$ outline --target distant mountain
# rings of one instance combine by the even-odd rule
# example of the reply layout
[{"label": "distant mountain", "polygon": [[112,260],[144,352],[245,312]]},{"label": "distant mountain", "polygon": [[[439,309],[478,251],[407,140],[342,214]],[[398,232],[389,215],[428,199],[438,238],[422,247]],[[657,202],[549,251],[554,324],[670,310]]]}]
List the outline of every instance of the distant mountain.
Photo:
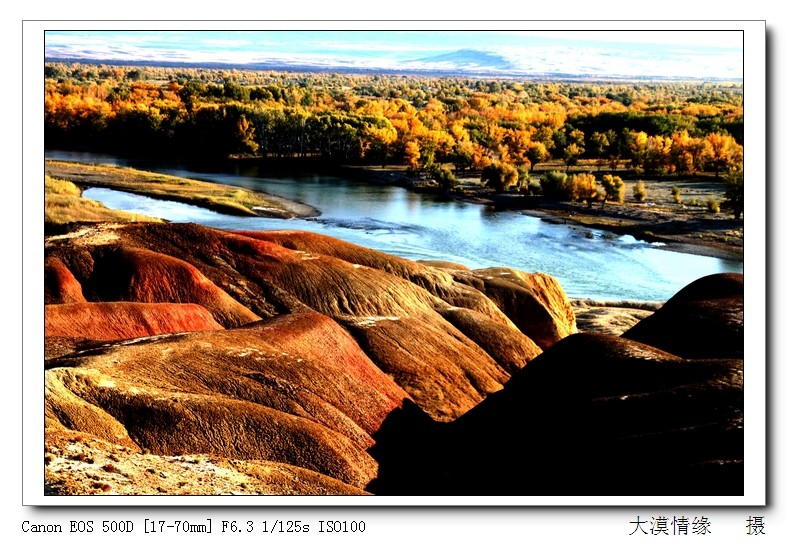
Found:
[{"label": "distant mountain", "polygon": [[330,72],[357,74],[397,74],[406,75],[496,78],[525,78],[536,81],[689,81],[696,80],[719,81],[742,81],[741,78],[723,78],[696,76],[663,76],[638,72],[602,73],[597,69],[586,66],[580,67],[571,63],[547,64],[524,58],[510,59],[499,53],[470,49],[463,49],[452,52],[423,58],[400,61],[391,60],[384,64],[378,65],[349,57],[341,60],[314,58],[284,59],[280,58],[260,59],[253,62],[199,61],[159,59],[132,60],[94,57],[45,55],[45,63],[72,63],[132,66],[155,66],[169,68],[239,69],[321,73]]},{"label": "distant mountain", "polygon": [[423,69],[434,69],[468,71],[482,71],[507,72],[517,70],[517,66],[501,55],[496,53],[472,49],[462,49],[456,51],[406,62],[402,65]]}]

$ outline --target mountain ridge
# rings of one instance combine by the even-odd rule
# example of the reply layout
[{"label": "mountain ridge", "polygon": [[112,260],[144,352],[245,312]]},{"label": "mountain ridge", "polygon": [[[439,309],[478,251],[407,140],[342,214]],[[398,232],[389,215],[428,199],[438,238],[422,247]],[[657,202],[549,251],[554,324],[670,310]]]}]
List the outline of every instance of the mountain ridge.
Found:
[{"label": "mountain ridge", "polygon": [[521,79],[537,81],[567,81],[634,82],[663,81],[667,82],[696,81],[742,82],[743,78],[672,76],[625,74],[593,74],[574,72],[517,69],[515,65],[500,55],[481,52],[480,58],[498,59],[500,64],[511,67],[507,69],[486,70],[456,67],[420,67],[415,63],[443,57],[459,59],[463,56],[457,54],[463,50],[436,56],[406,61],[399,67],[377,67],[347,64],[328,65],[324,63],[290,63],[279,60],[261,61],[243,63],[202,61],[196,62],[180,61],[122,60],[107,58],[45,56],[44,63],[76,63],[94,65],[177,68],[229,70],[233,69],[246,70],[277,71],[295,73],[322,73],[331,72],[347,74],[396,75],[422,77],[472,77],[482,79]]}]

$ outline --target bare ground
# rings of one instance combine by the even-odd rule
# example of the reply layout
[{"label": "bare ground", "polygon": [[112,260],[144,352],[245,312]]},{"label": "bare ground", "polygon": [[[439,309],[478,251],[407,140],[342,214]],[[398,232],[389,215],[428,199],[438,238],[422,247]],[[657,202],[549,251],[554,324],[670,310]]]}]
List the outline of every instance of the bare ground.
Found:
[{"label": "bare ground", "polygon": [[194,454],[174,456],[156,455],[108,442],[86,433],[61,429],[47,430],[45,437],[45,495],[367,495],[363,491],[321,474],[291,465],[263,460],[234,460],[207,454]]},{"label": "bare ground", "polygon": [[649,316],[661,306],[662,302],[618,301],[602,301],[583,299],[576,299],[571,301],[575,317],[578,332],[595,333],[600,333],[620,336],[643,319]]},{"label": "bare ground", "polygon": [[[636,202],[633,193],[636,181],[626,180],[625,203],[595,203],[591,208],[582,203],[552,202],[537,198],[523,204],[523,212],[550,221],[576,224],[591,228],[605,230],[620,234],[629,234],[640,240],[665,243],[665,249],[674,251],[741,261],[743,257],[744,221],[735,219],[729,211],[710,212],[706,206],[709,199],[723,203],[725,187],[723,180],[643,180],[648,197],[642,202]],[[681,190],[681,203],[675,202],[671,189],[675,186]]]},{"label": "bare ground", "polygon": [[[638,204],[631,195],[634,184],[628,184],[626,200],[623,204],[596,205],[590,209],[585,205],[573,204],[542,208],[541,212],[551,214],[560,219],[590,227],[604,229],[624,234],[630,234],[643,240],[664,242],[669,250],[736,260],[743,260],[744,220],[735,220],[730,212],[724,211],[719,213],[709,212],[705,203],[710,199],[723,200],[724,187],[722,183],[658,181],[645,181],[648,193],[646,201]],[[675,203],[671,193],[673,185],[681,188],[682,204]]]}]

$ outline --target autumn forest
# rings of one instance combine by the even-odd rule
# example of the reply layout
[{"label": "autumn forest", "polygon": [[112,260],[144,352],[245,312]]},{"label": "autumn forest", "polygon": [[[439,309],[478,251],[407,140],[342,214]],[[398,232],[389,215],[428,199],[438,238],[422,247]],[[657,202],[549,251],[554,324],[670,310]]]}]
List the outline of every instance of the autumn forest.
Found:
[{"label": "autumn forest", "polygon": [[338,162],[405,163],[417,170],[437,164],[452,164],[457,169],[482,168],[494,162],[529,167],[551,158],[562,159],[571,164],[582,157],[604,161],[614,167],[624,160],[651,173],[691,173],[703,169],[726,172],[742,160],[743,120],[741,84],[699,83],[641,83],[637,84],[551,83],[371,75],[299,74],[229,70],[72,65],[54,63],[45,65],[45,126],[48,146],[86,146],[127,153],[167,152],[185,156],[225,156],[235,154],[284,157],[318,156]]}]

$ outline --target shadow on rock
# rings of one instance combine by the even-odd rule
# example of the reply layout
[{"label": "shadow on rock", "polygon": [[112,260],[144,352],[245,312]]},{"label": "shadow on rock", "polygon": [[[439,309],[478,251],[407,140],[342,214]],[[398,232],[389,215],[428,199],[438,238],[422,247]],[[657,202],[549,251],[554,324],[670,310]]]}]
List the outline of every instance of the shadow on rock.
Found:
[{"label": "shadow on rock", "polygon": [[512,377],[502,390],[493,394],[457,420],[438,426],[409,409],[389,416],[377,436],[373,456],[379,461],[379,478],[369,490],[381,494],[571,496],[670,495],[743,495],[743,416],[742,363],[738,360],[687,360],[633,341],[607,335],[577,334],[559,342]]},{"label": "shadow on rock", "polygon": [[651,345],[686,358],[741,358],[743,354],[744,340],[743,312],[744,294],[743,274],[712,274],[694,281],[681,290],[652,315],[640,322],[624,333],[623,337]]}]

